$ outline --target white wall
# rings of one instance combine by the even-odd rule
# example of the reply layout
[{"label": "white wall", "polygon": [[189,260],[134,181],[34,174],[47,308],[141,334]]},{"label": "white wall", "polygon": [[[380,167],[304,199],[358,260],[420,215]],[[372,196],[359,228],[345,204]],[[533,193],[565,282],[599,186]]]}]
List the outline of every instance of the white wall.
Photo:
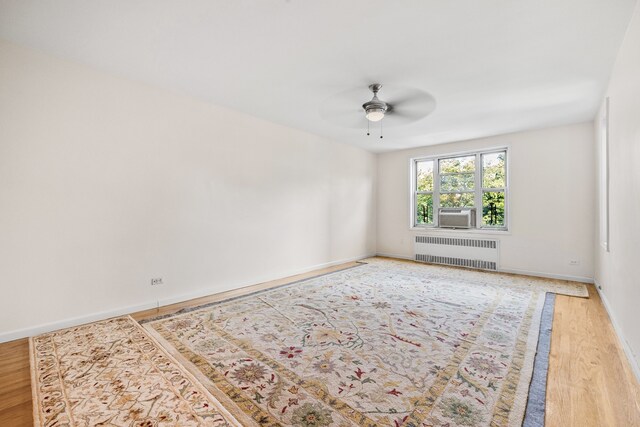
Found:
[{"label": "white wall", "polygon": [[639,220],[640,213],[640,2],[637,6],[613,70],[606,96],[610,98],[609,129],[609,214],[610,231],[609,244],[610,252],[606,252],[600,245],[600,238],[595,243],[596,259],[596,283],[602,287],[601,293],[638,377],[640,379],[640,229]]},{"label": "white wall", "polygon": [[[376,156],[367,152],[158,89],[111,76],[0,41],[0,342],[51,328],[192,296],[222,291],[342,261],[364,257],[375,252],[375,202]],[[162,277],[165,285],[150,287],[151,277]]]},{"label": "white wall", "polygon": [[[482,236],[500,239],[500,270],[588,281],[593,279],[594,201],[594,133],[592,123],[585,123],[473,140],[381,154],[378,158],[378,183],[377,250],[379,254],[404,257],[413,257],[413,237],[417,234],[455,235],[464,237],[481,235],[457,230],[446,232],[442,230],[427,232],[411,230],[409,221],[409,160],[414,157],[453,153],[496,147],[508,146],[510,195],[509,208],[509,233],[481,234]],[[570,259],[579,259],[580,265],[569,265]]]}]

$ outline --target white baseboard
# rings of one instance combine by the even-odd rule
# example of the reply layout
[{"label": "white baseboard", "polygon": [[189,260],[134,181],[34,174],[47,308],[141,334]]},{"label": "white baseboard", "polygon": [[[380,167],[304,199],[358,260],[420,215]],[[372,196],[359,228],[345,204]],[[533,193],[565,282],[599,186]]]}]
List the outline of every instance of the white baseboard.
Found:
[{"label": "white baseboard", "polygon": [[[115,309],[38,325],[32,327],[6,332],[0,334],[0,343],[36,335],[56,330],[75,326],[135,312],[173,304],[235,289],[251,286],[256,284],[304,273],[345,263],[359,260],[374,256],[413,260],[412,256],[386,253],[377,253],[358,256],[314,265],[300,269],[291,270],[275,276],[268,276],[258,277],[251,280],[232,284],[224,288],[206,288],[190,293],[173,296]],[[589,283],[593,283],[593,279],[588,278],[558,275],[519,270],[499,269],[500,272],[528,275]]]},{"label": "white baseboard", "polygon": [[625,338],[608,301],[604,293],[599,288],[596,282],[596,289],[603,303],[603,304],[618,338],[622,345],[624,351],[631,367],[639,383],[640,383],[640,361],[635,357],[634,353]]},{"label": "white baseboard", "polygon": [[42,324],[35,326],[7,332],[0,334],[0,343],[37,335],[55,330],[72,327],[92,322],[98,321],[139,311],[155,308],[157,307],[157,301],[153,301],[135,305],[128,306],[112,310],[105,311],[82,316],[75,317],[53,322]]},{"label": "white baseboard", "polygon": [[399,254],[385,253],[381,253],[379,252],[375,255],[378,256],[382,257],[393,258],[402,259],[415,261],[415,259],[411,256],[403,255]]},{"label": "white baseboard", "polygon": [[505,269],[501,268],[497,271],[501,272],[531,276],[554,279],[565,280],[585,283],[589,284],[593,284],[594,280],[593,278],[578,276],[566,275],[533,271],[514,269]]},{"label": "white baseboard", "polygon": [[[579,276],[565,275],[559,274],[525,270],[499,268],[497,272],[507,273],[531,276],[554,279],[574,281],[579,282],[593,284],[594,282],[593,278]],[[411,256],[397,254],[383,253],[377,253],[378,256],[410,260],[414,260],[415,259]]]},{"label": "white baseboard", "polygon": [[356,261],[374,256],[376,254],[369,254],[360,256],[313,265],[305,268],[287,271],[281,274],[254,278],[248,281],[233,284],[223,289],[219,288],[206,288],[195,292],[164,298],[159,300],[149,301],[143,303],[66,319],[25,328],[6,332],[0,334],[0,343],[7,342],[44,333],[106,319],[172,304],[244,287],[305,273],[316,270],[350,262]]},{"label": "white baseboard", "polygon": [[232,290],[235,290],[267,282],[297,275],[324,268],[326,268],[375,256],[375,254],[364,255],[315,265],[301,269],[292,270],[276,275],[264,276],[252,279],[251,281],[245,281],[229,285],[228,287],[215,289],[207,288],[191,293],[161,299],[157,302],[160,307],[186,301]]}]

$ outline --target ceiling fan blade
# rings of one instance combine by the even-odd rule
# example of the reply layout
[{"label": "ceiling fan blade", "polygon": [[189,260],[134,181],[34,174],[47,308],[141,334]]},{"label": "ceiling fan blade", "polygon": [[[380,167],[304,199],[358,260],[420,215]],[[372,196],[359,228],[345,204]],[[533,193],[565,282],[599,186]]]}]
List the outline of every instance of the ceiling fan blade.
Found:
[{"label": "ceiling fan blade", "polygon": [[392,110],[390,115],[400,116],[412,121],[420,120],[435,110],[436,104],[435,99],[428,93],[416,90],[414,90],[409,93],[399,94],[389,99],[389,104],[392,105]]}]

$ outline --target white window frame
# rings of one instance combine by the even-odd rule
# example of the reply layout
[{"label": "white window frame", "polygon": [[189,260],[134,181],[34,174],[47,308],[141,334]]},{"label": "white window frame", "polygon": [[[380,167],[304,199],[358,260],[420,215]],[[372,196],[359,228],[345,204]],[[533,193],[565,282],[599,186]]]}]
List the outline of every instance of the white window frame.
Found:
[{"label": "white window frame", "polygon": [[[476,228],[460,230],[447,229],[447,231],[462,232],[473,232],[477,231],[490,232],[507,232],[509,228],[509,204],[510,200],[509,193],[509,146],[501,146],[481,150],[450,153],[439,155],[410,158],[409,176],[410,184],[410,228],[415,230],[430,229],[444,230],[438,224],[438,213],[440,206],[440,175],[439,171],[440,161],[445,159],[469,156],[475,156],[474,206],[476,215]],[[433,197],[433,224],[418,224],[416,212],[417,180],[417,163],[424,161],[433,161],[433,191],[420,193],[431,193]],[[482,156],[505,151],[505,188],[483,188],[482,183]],[[483,192],[504,191],[505,197],[505,222],[503,227],[483,226],[482,221],[482,200]]]}]

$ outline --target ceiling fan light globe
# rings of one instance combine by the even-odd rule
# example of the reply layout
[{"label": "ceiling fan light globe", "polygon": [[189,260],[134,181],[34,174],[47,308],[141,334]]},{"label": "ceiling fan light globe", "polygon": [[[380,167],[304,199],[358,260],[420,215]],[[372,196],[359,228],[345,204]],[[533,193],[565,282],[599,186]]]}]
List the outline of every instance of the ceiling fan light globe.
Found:
[{"label": "ceiling fan light globe", "polygon": [[368,111],[367,110],[366,117],[367,119],[372,122],[377,122],[383,119],[385,115],[385,114],[384,110],[380,109],[373,109]]}]

